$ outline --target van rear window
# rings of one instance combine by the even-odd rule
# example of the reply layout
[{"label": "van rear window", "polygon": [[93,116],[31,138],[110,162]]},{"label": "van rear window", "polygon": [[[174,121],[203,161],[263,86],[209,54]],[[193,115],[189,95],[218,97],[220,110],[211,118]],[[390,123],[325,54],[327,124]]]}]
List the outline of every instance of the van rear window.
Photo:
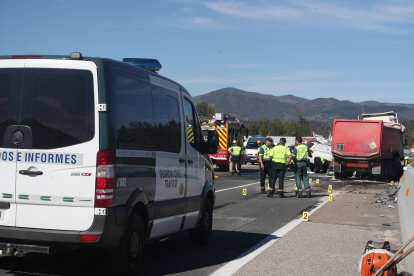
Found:
[{"label": "van rear window", "polygon": [[[10,88],[0,92],[0,104],[10,99],[6,105],[8,110],[19,111],[19,116],[16,124],[28,127],[31,133],[24,139],[31,139],[30,148],[41,149],[50,149],[69,146],[85,142],[91,140],[94,136],[94,97],[92,72],[86,70],[26,68],[20,69],[21,73],[15,73],[18,77],[8,78],[0,78],[0,87],[4,86]],[[12,112],[0,112],[0,122],[11,121],[5,124],[0,123],[0,127],[8,133],[7,128],[14,128],[16,119]],[[7,71],[16,69],[0,69],[0,76],[7,75]],[[3,137],[4,145],[9,145],[8,140],[12,137]],[[20,102],[14,98],[19,95]]]}]

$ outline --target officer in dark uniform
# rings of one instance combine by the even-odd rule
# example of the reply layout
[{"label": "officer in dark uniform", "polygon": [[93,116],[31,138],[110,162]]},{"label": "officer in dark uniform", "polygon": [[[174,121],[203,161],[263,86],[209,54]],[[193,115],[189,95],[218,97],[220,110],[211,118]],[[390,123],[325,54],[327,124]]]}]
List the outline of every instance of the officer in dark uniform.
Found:
[{"label": "officer in dark uniform", "polygon": [[259,148],[258,159],[259,159],[260,179],[261,192],[266,194],[265,187],[266,175],[268,175],[269,179],[269,186],[272,181],[271,178],[271,169],[272,163],[269,155],[270,151],[273,147],[273,140],[271,137],[267,137],[266,140],[265,144]]},{"label": "officer in dark uniform", "polygon": [[289,157],[291,156],[290,150],[285,146],[286,142],[286,138],[280,138],[280,142],[270,151],[270,155],[272,162],[272,171],[271,173],[272,177],[271,189],[268,196],[272,198],[275,191],[275,183],[278,177],[279,179],[279,187],[276,192],[282,199],[284,196],[284,179]]},{"label": "officer in dark uniform", "polygon": [[302,138],[298,136],[295,141],[295,145],[296,145],[288,162],[290,162],[291,158],[294,157],[295,165],[295,174],[296,186],[298,190],[297,196],[300,198],[302,197],[302,181],[304,186],[307,197],[311,197],[311,186],[310,188],[307,172],[307,159],[309,155],[309,151],[308,146],[302,143]]}]

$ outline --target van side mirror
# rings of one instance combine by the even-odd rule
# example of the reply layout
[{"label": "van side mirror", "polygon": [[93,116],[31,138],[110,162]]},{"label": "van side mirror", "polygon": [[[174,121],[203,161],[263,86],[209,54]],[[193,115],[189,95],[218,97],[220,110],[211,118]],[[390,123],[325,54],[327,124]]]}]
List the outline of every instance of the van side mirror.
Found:
[{"label": "van side mirror", "polygon": [[203,135],[202,147],[201,148],[201,153],[206,154],[216,154],[218,150],[219,146],[218,145],[218,135],[216,129],[209,129],[206,131],[202,131]]}]

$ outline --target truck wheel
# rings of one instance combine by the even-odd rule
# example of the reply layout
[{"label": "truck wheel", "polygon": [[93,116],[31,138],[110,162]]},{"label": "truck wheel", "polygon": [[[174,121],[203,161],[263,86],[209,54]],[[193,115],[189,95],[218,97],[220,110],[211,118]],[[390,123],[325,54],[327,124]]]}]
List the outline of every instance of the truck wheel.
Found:
[{"label": "truck wheel", "polygon": [[220,170],[225,172],[229,171],[229,165],[224,165],[226,166],[219,166],[219,168]]},{"label": "truck wheel", "polygon": [[392,165],[393,163],[391,175],[392,180],[398,181],[401,177],[403,173],[403,167],[400,160],[397,158],[398,159],[394,159]]},{"label": "truck wheel", "polygon": [[141,266],[143,257],[144,249],[145,233],[144,226],[143,222],[141,218],[137,213],[132,213],[130,219],[122,237],[119,246],[108,251],[108,259],[110,267],[113,271],[117,273],[121,273],[130,274],[138,272]]},{"label": "truck wheel", "polygon": [[202,244],[208,243],[207,242],[212,232],[213,212],[213,204],[210,199],[206,199],[204,205],[201,215],[200,219],[195,229],[190,230],[190,238],[193,243]]},{"label": "truck wheel", "polygon": [[341,172],[335,172],[334,175],[335,179],[343,179],[344,178],[344,174]]}]

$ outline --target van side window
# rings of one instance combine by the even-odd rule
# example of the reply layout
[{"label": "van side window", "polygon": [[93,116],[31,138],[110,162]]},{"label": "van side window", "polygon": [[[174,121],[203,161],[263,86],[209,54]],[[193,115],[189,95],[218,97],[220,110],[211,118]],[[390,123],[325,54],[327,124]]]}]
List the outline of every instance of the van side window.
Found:
[{"label": "van side window", "polygon": [[111,101],[112,106],[108,109],[114,108],[115,126],[117,133],[117,147],[125,149],[153,150],[155,145],[154,142],[154,130],[153,107],[150,84],[142,80],[134,78],[125,74],[122,71],[114,70],[113,71],[110,87],[111,91]]},{"label": "van side window", "polygon": [[30,127],[32,136],[32,148],[37,149],[51,149],[69,146],[85,142],[91,140],[95,135],[94,112],[95,108],[94,103],[94,96],[93,77],[91,72],[86,70],[66,69],[52,69],[28,68],[24,71],[22,100],[21,105],[21,119],[20,124]]},{"label": "van side window", "polygon": [[173,92],[157,86],[152,86],[154,106],[155,132],[156,130],[155,141],[155,146],[157,151],[173,152],[177,153],[181,151],[181,122],[179,110],[179,103],[177,93]]},{"label": "van side window", "polygon": [[198,150],[199,149],[199,145],[201,141],[201,132],[199,122],[193,105],[191,102],[184,98],[184,102],[185,124],[185,129],[188,143],[196,149]]}]

